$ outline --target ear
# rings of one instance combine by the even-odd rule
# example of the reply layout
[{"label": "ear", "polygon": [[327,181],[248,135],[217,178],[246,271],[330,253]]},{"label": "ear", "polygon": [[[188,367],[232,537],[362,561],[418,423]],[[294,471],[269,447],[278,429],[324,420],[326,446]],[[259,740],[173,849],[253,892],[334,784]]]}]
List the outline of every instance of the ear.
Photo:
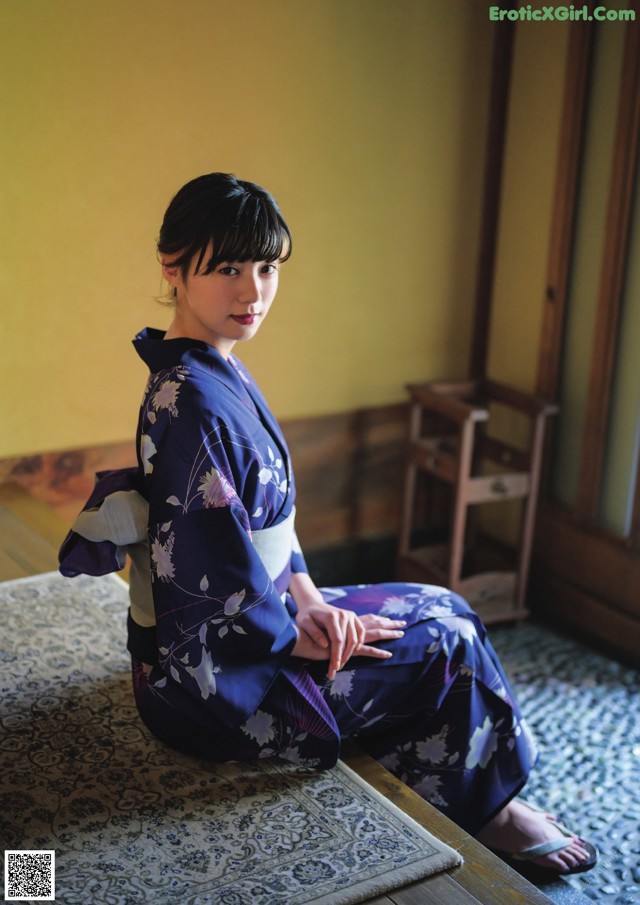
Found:
[{"label": "ear", "polygon": [[174,288],[179,274],[179,268],[173,263],[165,261],[165,259],[161,259],[162,269],[162,274],[165,280]]}]

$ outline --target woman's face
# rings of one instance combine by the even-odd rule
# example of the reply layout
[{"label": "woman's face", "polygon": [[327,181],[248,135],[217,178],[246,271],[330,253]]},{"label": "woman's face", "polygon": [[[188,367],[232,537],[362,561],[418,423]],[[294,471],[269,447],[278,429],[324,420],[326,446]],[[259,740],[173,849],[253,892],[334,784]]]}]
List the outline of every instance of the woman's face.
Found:
[{"label": "woman's face", "polygon": [[181,336],[204,341],[218,350],[226,359],[236,342],[250,339],[255,335],[268,312],[277,290],[279,277],[279,262],[222,262],[211,273],[195,272],[197,257],[191,261],[186,278],[182,277],[180,270],[168,264],[163,264],[163,275],[176,291],[176,310],[174,320],[169,331],[171,337]]}]

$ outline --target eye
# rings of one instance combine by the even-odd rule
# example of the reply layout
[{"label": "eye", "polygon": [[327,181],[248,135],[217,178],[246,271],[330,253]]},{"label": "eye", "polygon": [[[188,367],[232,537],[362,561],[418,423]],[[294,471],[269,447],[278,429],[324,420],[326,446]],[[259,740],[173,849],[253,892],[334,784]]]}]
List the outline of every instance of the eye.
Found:
[{"label": "eye", "polygon": [[218,270],[219,273],[230,276],[237,275],[239,272],[238,268],[230,264],[226,264],[221,267]]},{"label": "eye", "polygon": [[278,272],[278,266],[274,263],[266,263],[260,268],[260,272],[264,274],[273,274]]}]

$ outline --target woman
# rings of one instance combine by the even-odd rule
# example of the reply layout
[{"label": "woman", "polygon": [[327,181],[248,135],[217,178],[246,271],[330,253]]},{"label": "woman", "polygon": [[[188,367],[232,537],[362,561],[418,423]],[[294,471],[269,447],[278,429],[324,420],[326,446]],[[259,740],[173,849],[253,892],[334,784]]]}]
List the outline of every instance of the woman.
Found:
[{"label": "woman", "polygon": [[137,431],[138,469],[103,474],[60,554],[63,574],[96,573],[119,567],[125,547],[132,555],[129,637],[136,703],[143,721],[159,739],[184,751],[222,761],[277,756],[320,769],[335,764],[342,737],[353,737],[382,764],[471,833],[507,857],[523,857],[544,870],[567,873],[590,868],[595,862],[595,848],[562,828],[552,817],[514,800],[535,760],[535,747],[479,618],[457,594],[439,587],[400,583],[318,590],[310,578],[295,535],[294,480],[285,438],[250,374],[232,353],[237,343],[254,337],[275,299],[281,267],[292,252],[291,234],[274,200],[262,187],[217,172],[191,181],[178,192],[166,211],[157,246],[168,287],[174,316],[167,332],[146,329],[133,342],[150,371]]}]

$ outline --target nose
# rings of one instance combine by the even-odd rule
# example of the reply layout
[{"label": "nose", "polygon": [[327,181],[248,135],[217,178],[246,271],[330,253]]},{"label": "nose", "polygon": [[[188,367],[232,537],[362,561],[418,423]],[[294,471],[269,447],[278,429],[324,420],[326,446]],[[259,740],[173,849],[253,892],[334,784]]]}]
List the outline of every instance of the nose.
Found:
[{"label": "nose", "polygon": [[259,275],[251,271],[247,271],[243,276],[240,284],[239,301],[245,304],[250,304],[261,301],[261,285]]}]

